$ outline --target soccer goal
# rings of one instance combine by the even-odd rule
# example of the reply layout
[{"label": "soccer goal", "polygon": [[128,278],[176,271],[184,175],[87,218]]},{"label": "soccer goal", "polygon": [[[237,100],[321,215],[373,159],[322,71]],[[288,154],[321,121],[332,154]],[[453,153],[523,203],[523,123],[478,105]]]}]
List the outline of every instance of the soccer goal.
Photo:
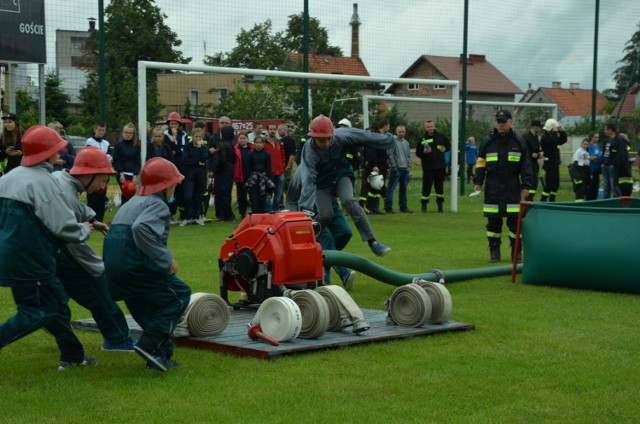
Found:
[{"label": "soccer goal", "polygon": [[[138,61],[138,128],[145,128],[147,120],[147,95],[145,87],[147,86],[147,70],[151,69],[160,70],[190,72],[195,73],[228,74],[258,77],[271,77],[316,80],[328,80],[348,82],[377,83],[408,84],[451,86],[451,95],[450,100],[452,133],[451,142],[453,151],[457,151],[458,147],[459,117],[459,81],[435,80],[416,78],[400,78],[344,75],[279,71],[254,69],[200,66],[160,62]],[[455,178],[451,185],[451,203],[450,208],[451,212],[457,212],[457,200],[458,184]],[[452,163],[453,169],[457,169],[458,161],[457,155],[452,155]],[[141,143],[142,158],[146,158],[146,143]],[[368,121],[368,112],[364,111],[364,118]]]}]

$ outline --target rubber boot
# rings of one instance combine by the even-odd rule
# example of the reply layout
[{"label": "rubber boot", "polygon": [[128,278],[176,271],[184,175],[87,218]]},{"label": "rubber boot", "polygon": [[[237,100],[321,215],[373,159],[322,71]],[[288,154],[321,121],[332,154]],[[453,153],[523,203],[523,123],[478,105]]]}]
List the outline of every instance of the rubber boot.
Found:
[{"label": "rubber boot", "polygon": [[511,254],[511,259],[512,263],[515,255],[517,263],[521,263],[522,261],[522,239],[520,242],[517,253],[516,251],[515,253],[515,245],[516,239],[510,237],[509,240],[510,240]]},{"label": "rubber boot", "polygon": [[426,202],[422,202],[421,207],[421,211],[422,213],[426,213],[427,211],[427,204]]},{"label": "rubber boot", "polygon": [[490,262],[493,263],[499,262],[501,259],[500,251],[501,241],[499,238],[492,237],[488,237],[490,254]]},{"label": "rubber boot", "polygon": [[552,194],[549,195],[549,197],[548,201],[551,202],[555,202],[556,200],[556,195],[552,193]]},{"label": "rubber boot", "polygon": [[438,203],[437,206],[438,210],[437,208],[438,213],[442,213],[444,212],[443,207],[443,203]]}]

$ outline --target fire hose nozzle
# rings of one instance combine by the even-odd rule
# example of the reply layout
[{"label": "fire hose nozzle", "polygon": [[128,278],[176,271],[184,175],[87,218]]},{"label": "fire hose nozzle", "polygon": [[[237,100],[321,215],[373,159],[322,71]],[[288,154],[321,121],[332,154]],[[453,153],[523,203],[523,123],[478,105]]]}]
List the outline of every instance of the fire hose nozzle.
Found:
[{"label": "fire hose nozzle", "polygon": [[256,324],[249,324],[248,337],[253,340],[262,340],[274,346],[279,346],[280,343],[275,339],[264,334],[260,326]]}]

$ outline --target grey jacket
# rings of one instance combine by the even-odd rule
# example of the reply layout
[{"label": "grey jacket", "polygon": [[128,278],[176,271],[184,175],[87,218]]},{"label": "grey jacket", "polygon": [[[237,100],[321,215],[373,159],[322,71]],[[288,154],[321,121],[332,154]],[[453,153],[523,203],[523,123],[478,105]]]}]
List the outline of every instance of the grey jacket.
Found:
[{"label": "grey jacket", "polygon": [[[83,192],[85,188],[78,180],[65,171],[56,171],[52,175],[56,179],[63,189],[63,197],[69,207],[74,212],[77,222],[81,223],[93,220],[96,214],[91,208],[80,202],[78,194]],[[97,277],[104,273],[104,265],[101,257],[87,244],[83,242],[76,244],[69,244],[65,246],[76,262],[92,276]]]},{"label": "grey jacket", "polygon": [[[317,174],[319,167],[331,161],[338,161],[344,156],[345,148],[356,146],[367,146],[382,150],[386,150],[393,146],[394,142],[394,137],[392,133],[381,134],[355,128],[337,128],[327,150],[323,150],[319,148],[313,143],[312,139],[306,143],[301,155],[301,163],[305,165],[306,171],[302,176],[302,187],[299,202],[299,210],[313,210],[315,205],[315,198],[318,179],[323,176]],[[346,166],[351,166],[344,162]]]}]

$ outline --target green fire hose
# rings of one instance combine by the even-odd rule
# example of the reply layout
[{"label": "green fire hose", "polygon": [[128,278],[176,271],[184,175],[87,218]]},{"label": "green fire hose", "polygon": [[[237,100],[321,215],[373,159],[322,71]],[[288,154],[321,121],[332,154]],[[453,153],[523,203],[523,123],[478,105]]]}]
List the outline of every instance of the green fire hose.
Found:
[{"label": "green fire hose", "polygon": [[[400,286],[410,284],[414,278],[418,278],[428,281],[439,282],[442,280],[447,283],[482,278],[497,276],[508,275],[512,274],[512,265],[507,265],[473,269],[461,270],[443,271],[434,269],[422,274],[410,274],[393,271],[369,260],[347,252],[330,250],[323,251],[324,259],[324,264],[328,266],[344,266],[360,272],[384,283],[396,286]],[[517,264],[517,273],[522,272],[522,264]]]}]

